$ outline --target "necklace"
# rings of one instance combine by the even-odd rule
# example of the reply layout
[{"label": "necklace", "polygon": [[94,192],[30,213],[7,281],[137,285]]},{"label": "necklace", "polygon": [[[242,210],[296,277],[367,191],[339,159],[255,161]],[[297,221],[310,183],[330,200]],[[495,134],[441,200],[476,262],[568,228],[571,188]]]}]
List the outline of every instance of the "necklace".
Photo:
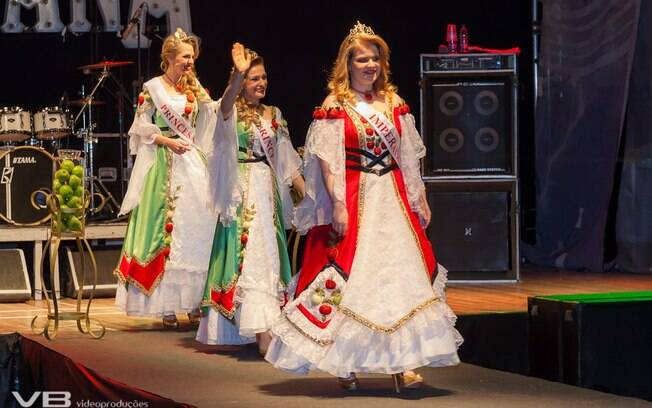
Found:
[{"label": "necklace", "polygon": [[167,72],[166,73],[165,71],[164,76],[169,83],[178,91],[180,92],[182,91],[181,86],[179,83],[181,77],[179,77],[179,81],[178,79],[176,82],[171,79]]},{"label": "necklace", "polygon": [[374,91],[372,90],[365,91],[361,91],[351,86],[352,89],[356,92],[363,95],[365,100],[370,103],[373,99],[374,95]]}]

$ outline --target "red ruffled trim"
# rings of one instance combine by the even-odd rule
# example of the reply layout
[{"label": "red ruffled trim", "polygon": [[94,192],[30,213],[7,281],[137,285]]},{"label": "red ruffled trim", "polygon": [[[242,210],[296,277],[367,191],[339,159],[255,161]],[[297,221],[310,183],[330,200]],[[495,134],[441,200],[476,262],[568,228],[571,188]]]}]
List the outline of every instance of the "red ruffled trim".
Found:
[{"label": "red ruffled trim", "polygon": [[407,114],[411,112],[409,105],[406,103],[404,103],[394,108],[396,114],[397,112],[399,115],[403,115]]},{"label": "red ruffled trim", "polygon": [[332,108],[327,109],[322,107],[317,107],[313,112],[313,119],[319,120],[322,119],[342,119],[346,116],[344,110],[338,107]]}]

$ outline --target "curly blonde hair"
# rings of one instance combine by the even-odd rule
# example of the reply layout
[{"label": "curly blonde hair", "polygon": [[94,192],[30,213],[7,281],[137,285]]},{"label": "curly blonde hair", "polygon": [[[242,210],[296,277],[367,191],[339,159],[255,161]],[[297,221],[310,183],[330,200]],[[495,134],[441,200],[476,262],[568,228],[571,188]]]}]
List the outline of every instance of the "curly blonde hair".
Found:
[{"label": "curly blonde hair", "polygon": [[[187,35],[181,30],[177,28],[177,32],[166,37],[163,43],[160,56],[161,60],[160,67],[163,72],[166,72],[169,66],[168,60],[172,58],[179,52],[180,44],[184,43],[192,46],[195,60],[199,57],[200,51],[199,42],[199,38],[193,35]],[[209,102],[210,98],[199,82],[197,76],[194,66],[191,71],[183,74],[179,80],[178,84],[185,94],[193,94],[197,100]]]},{"label": "curly blonde hair", "polygon": [[379,61],[381,69],[378,78],[373,85],[374,91],[380,95],[391,96],[396,93],[397,89],[390,81],[389,48],[387,44],[378,34],[359,33],[354,35],[349,35],[343,40],[341,44],[329,78],[328,89],[332,95],[336,97],[338,101],[353,100],[355,95],[351,87],[349,69],[354,50],[358,47],[371,44],[376,46],[379,52],[380,61]]}]

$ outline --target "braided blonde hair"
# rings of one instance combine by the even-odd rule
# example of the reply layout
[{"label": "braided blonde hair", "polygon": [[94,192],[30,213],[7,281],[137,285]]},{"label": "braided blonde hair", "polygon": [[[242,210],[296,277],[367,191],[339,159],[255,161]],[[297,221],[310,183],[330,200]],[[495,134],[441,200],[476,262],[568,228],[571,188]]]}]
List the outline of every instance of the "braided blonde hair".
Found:
[{"label": "braided blonde hair", "polygon": [[[166,72],[169,66],[168,60],[174,57],[179,51],[180,44],[184,43],[192,46],[194,53],[194,58],[197,59],[200,53],[199,42],[199,38],[193,35],[187,35],[182,29],[177,28],[176,32],[166,37],[163,43],[160,57],[161,59],[160,67],[163,72]],[[199,83],[194,66],[192,70],[183,74],[177,84],[184,93],[188,94],[192,94],[200,101],[210,101],[210,98],[203,88]]]}]

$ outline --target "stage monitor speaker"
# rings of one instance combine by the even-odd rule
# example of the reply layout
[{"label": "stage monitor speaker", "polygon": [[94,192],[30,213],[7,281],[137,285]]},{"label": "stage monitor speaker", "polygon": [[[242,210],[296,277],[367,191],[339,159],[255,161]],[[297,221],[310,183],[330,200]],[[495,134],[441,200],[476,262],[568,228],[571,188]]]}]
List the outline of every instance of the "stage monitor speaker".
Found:
[{"label": "stage monitor speaker", "polygon": [[652,291],[642,292],[557,295],[528,298],[529,325],[529,354],[530,374],[537,377],[612,393],[652,400],[652,347]]},{"label": "stage monitor speaker", "polygon": [[31,299],[31,287],[25,259],[22,249],[0,249],[0,302],[22,302]]},{"label": "stage monitor speaker", "polygon": [[[425,177],[489,175],[516,175],[517,91],[516,68],[501,69],[500,59],[496,65],[483,65],[482,57],[460,56],[435,57],[435,67],[427,66],[427,55],[422,55],[421,98],[421,130],[427,150],[423,168]],[[464,62],[487,68],[462,70]]]},{"label": "stage monitor speaker", "polygon": [[[121,156],[120,152],[121,146],[120,134],[116,133],[100,133],[94,135],[97,136],[98,142],[95,147],[93,169],[98,181],[106,188],[106,192],[99,189],[104,196],[108,191],[115,200],[115,203],[106,203],[110,206],[120,205],[125,193],[129,176],[128,153],[123,151],[122,158],[123,161],[122,170],[120,164]],[[98,190],[96,185],[96,191]],[[115,215],[117,216],[117,210]]]},{"label": "stage monitor speaker", "polygon": [[519,279],[517,197],[515,192],[516,180],[479,180],[430,180],[426,182],[427,197],[432,213],[432,220],[426,232],[433,246],[437,261],[449,271],[449,281],[514,281]]},{"label": "stage monitor speaker", "polygon": [[[111,297],[115,296],[117,285],[117,278],[112,274],[119,260],[121,250],[121,246],[98,246],[92,248],[97,263],[98,275],[94,297]],[[71,297],[77,297],[79,288],[81,283],[81,275],[82,267],[80,254],[76,247],[66,247],[67,278],[62,286],[66,296]],[[93,275],[92,270],[91,261],[85,250],[84,255],[85,277],[83,297],[87,297],[92,287],[92,281]]]}]

